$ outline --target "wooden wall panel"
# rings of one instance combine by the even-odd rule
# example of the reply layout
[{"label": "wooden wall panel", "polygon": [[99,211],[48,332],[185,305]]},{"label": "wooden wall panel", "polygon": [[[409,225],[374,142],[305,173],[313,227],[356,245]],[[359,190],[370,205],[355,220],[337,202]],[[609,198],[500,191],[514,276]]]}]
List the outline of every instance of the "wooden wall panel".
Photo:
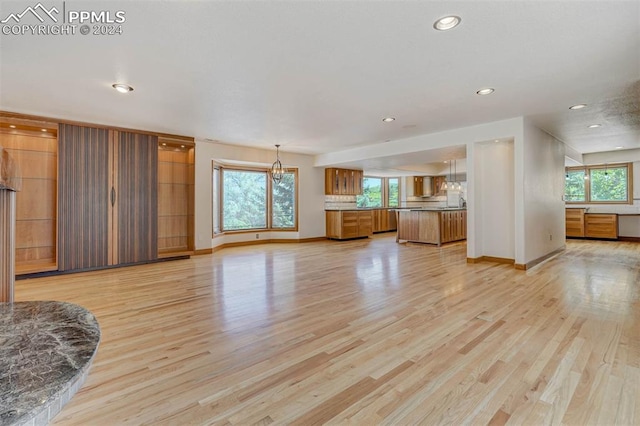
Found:
[{"label": "wooden wall panel", "polygon": [[117,175],[116,205],[117,213],[117,257],[113,259],[119,264],[135,263],[157,259],[158,251],[158,138],[154,136],[127,132],[118,132],[115,140],[117,144],[117,167],[115,171]]},{"label": "wooden wall panel", "polygon": [[[54,129],[44,133],[39,129],[21,127],[16,124],[16,128],[0,127],[0,145],[6,149],[19,167],[22,178],[22,188],[16,195],[16,273],[19,274],[56,269],[57,191],[57,133]],[[42,124],[41,128],[49,128]]]},{"label": "wooden wall panel", "polygon": [[16,216],[15,211],[16,193],[12,191],[0,189],[0,246],[2,249],[0,252],[0,302],[14,302],[15,263],[15,222]]},{"label": "wooden wall panel", "polygon": [[108,241],[109,235],[108,222],[110,189],[108,164],[109,144],[109,130],[103,129],[61,124],[59,128],[59,165],[58,192],[59,200],[58,239],[59,243],[58,264],[60,271],[103,267],[108,265]]}]

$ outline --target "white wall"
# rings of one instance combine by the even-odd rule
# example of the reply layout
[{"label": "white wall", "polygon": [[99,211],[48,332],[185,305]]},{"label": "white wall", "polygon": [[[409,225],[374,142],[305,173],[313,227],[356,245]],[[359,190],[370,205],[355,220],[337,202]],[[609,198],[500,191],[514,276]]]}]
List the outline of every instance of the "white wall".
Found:
[{"label": "white wall", "polygon": [[516,132],[521,132],[522,126],[522,117],[477,125],[403,139],[390,142],[358,147],[341,151],[323,154],[316,156],[315,165],[325,167],[368,159],[421,152],[426,150],[463,145],[472,142],[485,141],[513,137]]},{"label": "white wall", "polygon": [[473,182],[469,181],[468,185],[473,186],[473,201],[476,213],[474,227],[476,231],[473,243],[474,257],[489,256],[510,259],[515,259],[515,235],[514,148],[514,141],[476,143],[467,149],[473,153],[474,177]]},{"label": "white wall", "polygon": [[563,248],[565,244],[565,204],[562,198],[564,194],[565,172],[564,174],[565,147],[563,143],[536,127],[529,119],[524,119],[524,134],[522,150],[522,187],[516,186],[516,192],[521,191],[523,195],[524,241],[524,256],[520,258],[516,257],[516,263],[526,264],[559,249]]},{"label": "white wall", "polygon": [[[196,141],[195,188],[195,223],[196,249],[205,249],[232,242],[253,241],[257,239],[254,233],[229,234],[212,238],[212,160],[254,163],[270,166],[275,159],[275,150],[267,150],[202,141]],[[325,236],[324,191],[324,169],[313,167],[314,157],[308,155],[288,153],[280,151],[280,158],[285,167],[298,168],[298,187],[299,191],[298,210],[298,232],[259,232],[260,239],[301,239]]]}]

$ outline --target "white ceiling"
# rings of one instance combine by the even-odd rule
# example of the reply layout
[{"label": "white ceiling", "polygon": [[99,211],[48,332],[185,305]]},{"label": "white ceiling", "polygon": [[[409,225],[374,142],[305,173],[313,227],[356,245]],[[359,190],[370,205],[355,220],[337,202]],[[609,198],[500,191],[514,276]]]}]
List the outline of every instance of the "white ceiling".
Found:
[{"label": "white ceiling", "polygon": [[[470,1],[176,1],[66,2],[66,7],[127,12],[122,35],[24,36],[0,35],[0,109],[61,118],[180,134],[247,146],[270,147],[279,142],[287,152],[322,153],[525,115],[581,153],[640,147],[640,1]],[[446,33],[431,28],[437,18],[454,13],[463,19],[460,26]],[[0,19],[36,3],[1,1]],[[134,85],[134,92],[122,96],[110,87],[115,81]],[[488,86],[497,89],[491,96],[476,96],[475,91]],[[569,105],[586,102],[589,106],[581,111],[568,111]],[[45,6],[57,5],[62,10],[61,1],[42,1]],[[394,123],[382,123],[384,116],[397,117]],[[596,130],[586,126],[595,123],[604,125]]]}]

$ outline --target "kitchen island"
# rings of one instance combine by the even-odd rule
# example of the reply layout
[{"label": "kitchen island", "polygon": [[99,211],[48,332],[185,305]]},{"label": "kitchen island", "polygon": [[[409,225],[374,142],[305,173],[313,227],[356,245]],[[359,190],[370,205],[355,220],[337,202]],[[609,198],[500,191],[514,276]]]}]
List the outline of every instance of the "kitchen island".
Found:
[{"label": "kitchen island", "polygon": [[438,246],[444,243],[463,240],[466,240],[467,229],[466,220],[466,209],[462,208],[434,208],[432,209],[404,209],[396,211],[397,217],[397,233],[396,242],[415,242],[429,244],[434,244]]}]

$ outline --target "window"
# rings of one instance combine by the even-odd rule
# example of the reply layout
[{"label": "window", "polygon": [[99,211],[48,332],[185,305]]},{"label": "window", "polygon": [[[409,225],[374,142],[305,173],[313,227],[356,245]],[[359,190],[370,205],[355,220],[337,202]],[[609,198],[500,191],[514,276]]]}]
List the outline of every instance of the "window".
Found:
[{"label": "window", "polygon": [[387,181],[388,184],[387,189],[387,207],[399,207],[399,178],[388,178]]},{"label": "window", "polygon": [[257,169],[236,169],[214,166],[213,175],[213,228],[214,234],[222,232],[272,229],[287,230],[295,230],[297,226],[297,170],[289,171],[278,184],[273,183],[267,170]]},{"label": "window", "polygon": [[630,162],[625,164],[588,166],[576,168],[566,168],[565,193],[565,200],[569,203],[632,203],[632,190],[631,186],[632,166]]},{"label": "window", "polygon": [[357,207],[383,207],[382,189],[383,187],[382,183],[383,179],[375,177],[363,177],[363,194],[356,197]]},{"label": "window", "polygon": [[296,223],[295,218],[295,173],[286,173],[278,184],[273,184],[271,209],[272,213],[272,228],[285,229],[290,228],[294,228]]},{"label": "window", "polygon": [[250,171],[223,169],[222,225],[225,231],[257,229],[267,229],[267,171]]},{"label": "window", "polygon": [[363,179],[363,194],[356,196],[356,204],[358,208],[369,207],[398,207],[400,202],[399,191],[399,178],[386,178],[366,176]]},{"label": "window", "polygon": [[570,202],[585,202],[585,170],[569,170],[566,172],[565,189],[565,201]]}]

